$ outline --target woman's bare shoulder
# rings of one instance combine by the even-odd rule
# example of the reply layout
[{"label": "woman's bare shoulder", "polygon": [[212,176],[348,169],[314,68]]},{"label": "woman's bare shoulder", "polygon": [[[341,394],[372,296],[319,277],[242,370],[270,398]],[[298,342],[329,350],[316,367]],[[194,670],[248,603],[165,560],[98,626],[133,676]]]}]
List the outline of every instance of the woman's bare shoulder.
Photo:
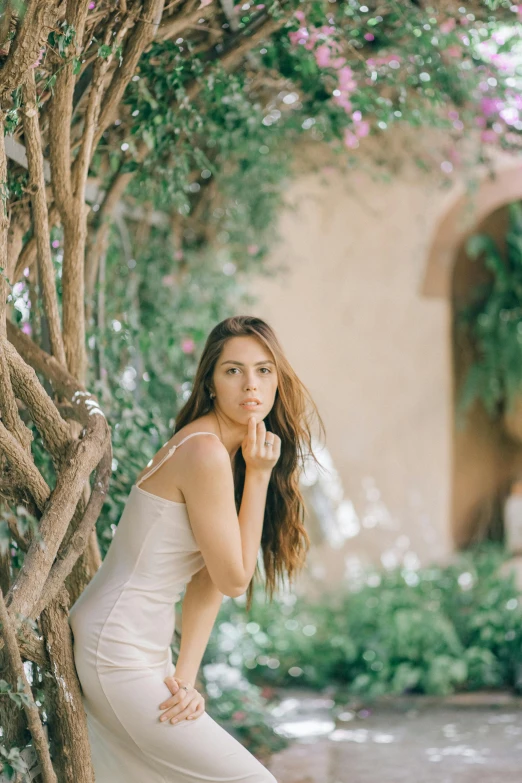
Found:
[{"label": "woman's bare shoulder", "polygon": [[[209,432],[202,432],[195,437],[191,437],[175,452],[183,455],[189,463],[199,460],[203,460],[206,464],[211,463],[219,464],[225,460],[230,461],[229,453],[217,434]],[[187,433],[186,437],[192,433]]]}]

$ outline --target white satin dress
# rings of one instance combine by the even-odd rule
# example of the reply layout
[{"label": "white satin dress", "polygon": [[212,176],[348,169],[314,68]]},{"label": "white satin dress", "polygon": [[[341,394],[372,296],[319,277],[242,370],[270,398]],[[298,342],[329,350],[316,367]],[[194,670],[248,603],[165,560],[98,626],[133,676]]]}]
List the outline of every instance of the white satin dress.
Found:
[{"label": "white satin dress", "polygon": [[70,611],[70,623],[74,636],[74,655],[86,712],[96,783],[277,783],[273,775],[239,742],[206,713],[192,721],[183,720],[178,724],[158,721],[162,711],[158,706],[172,694],[163,680],[175,672],[170,647],[175,625],[175,605],[184,587],[205,564],[192,532],[185,504],[164,499],[140,488],[138,484],[154,472],[178,448],[191,437],[213,433],[196,432],[189,435],[174,447],[132,487],[114,536],[102,565]]}]

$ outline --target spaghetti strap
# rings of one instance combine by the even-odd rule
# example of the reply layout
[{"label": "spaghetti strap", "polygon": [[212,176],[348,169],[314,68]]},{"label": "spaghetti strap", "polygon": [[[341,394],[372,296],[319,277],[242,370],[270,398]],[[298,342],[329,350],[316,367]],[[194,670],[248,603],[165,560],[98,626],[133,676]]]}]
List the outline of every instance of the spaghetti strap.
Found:
[{"label": "spaghetti strap", "polygon": [[[162,458],[157,464],[148,471],[136,482],[136,486],[139,487],[140,483],[154,473],[181,445],[191,438],[197,435],[209,434],[219,438],[215,433],[201,431],[189,434],[177,444],[173,445]],[[148,463],[147,467],[152,464],[152,460]]]}]

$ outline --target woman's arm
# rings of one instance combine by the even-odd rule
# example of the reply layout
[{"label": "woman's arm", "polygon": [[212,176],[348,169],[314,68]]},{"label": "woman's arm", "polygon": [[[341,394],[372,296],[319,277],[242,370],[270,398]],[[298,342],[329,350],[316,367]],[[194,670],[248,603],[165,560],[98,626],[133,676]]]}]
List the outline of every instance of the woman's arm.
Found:
[{"label": "woman's arm", "polygon": [[168,676],[164,681],[172,695],[158,707],[163,711],[160,716],[161,722],[169,719],[173,722],[196,718],[204,712],[204,701],[199,692],[192,689],[186,693],[179,685],[189,685],[194,686],[203,655],[218,612],[222,602],[223,594],[215,586],[210,577],[206,566],[199,570],[187,585],[182,605],[182,621],[180,649],[173,676]]},{"label": "woman's arm", "polygon": [[[241,446],[245,463],[245,479],[240,509],[237,514],[234,499],[234,486],[229,454],[223,444],[214,438],[206,440],[199,438],[188,444],[179,471],[178,482],[185,498],[192,530],[213,582],[223,594],[233,597],[243,594],[247,589],[255,570],[261,538],[267,492],[272,469],[280,456],[281,440],[276,434],[267,432],[263,421],[257,423],[253,415],[248,422],[248,431]],[[271,446],[265,446],[267,436],[270,440]]]},{"label": "woman's arm", "polygon": [[205,650],[224,596],[215,586],[211,579],[206,566],[199,570],[187,585],[182,604],[182,621],[180,650],[175,669],[175,677],[188,682],[194,685]]}]

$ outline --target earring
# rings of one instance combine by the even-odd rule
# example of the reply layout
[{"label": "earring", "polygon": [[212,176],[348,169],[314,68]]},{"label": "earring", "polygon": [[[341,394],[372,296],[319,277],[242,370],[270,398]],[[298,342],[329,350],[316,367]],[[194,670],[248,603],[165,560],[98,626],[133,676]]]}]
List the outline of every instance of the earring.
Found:
[{"label": "earring", "polygon": [[216,395],[214,394],[216,393],[210,392],[210,397],[211,399],[215,398]]}]

